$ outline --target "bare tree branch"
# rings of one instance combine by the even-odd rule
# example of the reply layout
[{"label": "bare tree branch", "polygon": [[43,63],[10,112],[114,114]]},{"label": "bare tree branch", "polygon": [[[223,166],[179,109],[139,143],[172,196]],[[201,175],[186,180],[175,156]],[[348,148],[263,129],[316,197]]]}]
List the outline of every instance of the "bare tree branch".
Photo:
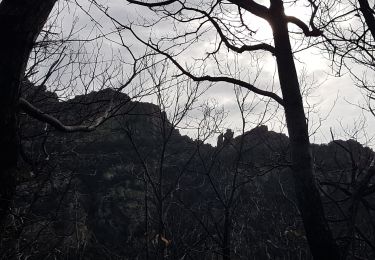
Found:
[{"label": "bare tree branch", "polygon": [[221,76],[211,76],[207,75],[203,76],[198,76],[194,75],[181,66],[181,64],[169,54],[159,49],[158,47],[151,43],[148,43],[143,40],[133,31],[131,27],[122,25],[119,21],[115,21],[125,29],[128,29],[138,40],[158,53],[163,55],[169,59],[183,74],[198,82],[208,81],[211,82],[225,82],[234,84],[245,88],[257,94],[264,96],[269,97],[273,99],[281,105],[284,106],[284,102],[282,98],[273,92],[262,90],[258,88],[247,82],[237,79],[229,77]]},{"label": "bare tree branch", "polygon": [[152,8],[151,7],[163,6],[171,4],[178,1],[179,0],[169,0],[158,2],[152,2],[148,3],[143,1],[131,0],[126,0],[130,3],[148,7]]},{"label": "bare tree branch", "polygon": [[94,130],[99,126],[105,122],[110,116],[110,112],[113,105],[109,105],[109,106],[102,116],[98,117],[92,124],[86,125],[78,125],[74,126],[64,125],[60,120],[53,116],[49,114],[45,113],[33,105],[23,98],[20,98],[19,101],[20,108],[26,113],[32,117],[40,121],[47,123],[52,126],[56,129],[60,131],[69,133],[78,132],[90,132]]},{"label": "bare tree branch", "polygon": [[294,24],[300,28],[306,36],[321,36],[323,32],[320,30],[316,28],[312,28],[312,30],[310,30],[308,25],[306,24],[301,20],[293,16],[286,16],[287,23],[288,22]]},{"label": "bare tree branch", "polygon": [[202,10],[197,9],[195,8],[191,8],[185,7],[184,9],[197,12],[203,14],[212,24],[215,28],[221,39],[227,47],[228,48],[238,53],[242,53],[246,51],[253,51],[262,50],[271,52],[274,55],[275,51],[274,47],[268,44],[264,43],[257,44],[253,45],[244,45],[240,47],[238,47],[230,43],[220,27],[220,25],[216,22],[214,18],[210,16],[210,14]]},{"label": "bare tree branch", "polygon": [[263,18],[268,21],[270,20],[270,13],[268,8],[251,0],[230,0],[228,1],[242,8],[259,17]]}]

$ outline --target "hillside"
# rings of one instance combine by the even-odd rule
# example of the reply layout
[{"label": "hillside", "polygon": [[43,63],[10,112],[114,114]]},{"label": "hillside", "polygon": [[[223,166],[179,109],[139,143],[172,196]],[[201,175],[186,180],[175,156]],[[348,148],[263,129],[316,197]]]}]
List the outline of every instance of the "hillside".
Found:
[{"label": "hillside", "polygon": [[[146,259],[161,251],[167,259],[211,259],[218,256],[230,245],[234,251],[234,259],[311,259],[301,221],[296,208],[291,178],[288,145],[288,139],[285,135],[269,131],[266,126],[260,126],[240,136],[234,137],[229,130],[218,138],[218,145],[214,147],[181,135],[171,124],[157,106],[149,103],[134,102],[125,94],[118,95],[108,90],[82,95],[66,101],[58,101],[55,95],[44,90],[36,90],[30,85],[24,93],[32,102],[68,124],[87,123],[105,110],[111,99],[117,112],[94,132],[69,134],[59,133],[50,127],[26,117],[21,121],[24,169],[20,174],[15,211],[14,225],[8,231],[9,237],[18,236],[18,248],[22,248],[23,256],[29,259]],[[374,176],[364,179],[374,156],[373,151],[352,140],[313,146],[314,159],[322,194],[339,244],[345,246],[345,235],[348,231],[342,220],[341,211],[351,211],[350,194],[357,190],[359,182],[363,193],[374,188]],[[374,242],[374,235],[365,220],[373,217],[373,212],[363,207],[358,210],[360,225],[365,238]],[[363,247],[363,257],[374,257],[365,241],[359,244]],[[371,192],[363,198],[372,208],[374,196]],[[14,246],[9,246],[7,251],[1,251],[2,255],[12,255]]]}]

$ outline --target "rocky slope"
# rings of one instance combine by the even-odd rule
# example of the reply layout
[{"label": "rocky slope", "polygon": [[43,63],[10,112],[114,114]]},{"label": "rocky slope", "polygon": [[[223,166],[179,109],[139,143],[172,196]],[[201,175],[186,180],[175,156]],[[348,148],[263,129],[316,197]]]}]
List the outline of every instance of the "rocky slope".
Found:
[{"label": "rocky slope", "polygon": [[[16,256],[31,259],[142,259],[153,258],[158,254],[163,254],[165,259],[211,259],[220,255],[224,247],[230,246],[233,259],[310,259],[307,243],[294,201],[293,185],[289,177],[288,139],[285,135],[269,131],[264,125],[247,132],[244,136],[233,137],[230,131],[219,136],[216,148],[181,135],[168,121],[165,114],[157,106],[148,103],[134,102],[126,95],[106,90],[76,97],[66,101],[58,101],[57,96],[33,85],[26,85],[23,94],[29,101],[68,124],[88,124],[112,105],[113,116],[94,132],[69,134],[59,133],[49,126],[24,116],[21,121],[23,152],[23,164],[20,170],[18,194],[14,216],[8,231],[9,236],[0,252],[5,260]],[[359,237],[352,253],[369,259],[375,255],[370,246],[375,234],[370,227],[374,195],[370,192],[375,182],[373,177],[365,177],[374,154],[369,148],[364,148],[354,140],[333,142],[326,145],[314,145],[313,149],[319,183],[338,242],[343,247],[347,246],[348,223],[342,220],[341,210],[349,214],[353,206],[351,194],[362,184],[364,197],[360,200],[369,207],[358,208],[357,228],[370,243]]]}]

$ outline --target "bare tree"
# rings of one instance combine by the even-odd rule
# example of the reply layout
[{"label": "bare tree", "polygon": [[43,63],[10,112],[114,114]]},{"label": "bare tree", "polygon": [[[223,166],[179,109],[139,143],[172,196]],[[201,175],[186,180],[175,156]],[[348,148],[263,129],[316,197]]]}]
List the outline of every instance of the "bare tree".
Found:
[{"label": "bare tree", "polygon": [[375,22],[374,5],[373,1],[363,0],[353,0],[327,1],[323,0],[321,1],[314,1],[314,5],[319,5],[319,10],[317,13],[317,25],[323,32],[323,45],[320,47],[323,53],[328,53],[329,58],[332,62],[332,67],[335,73],[339,76],[349,73],[352,76],[353,84],[363,90],[366,98],[366,105],[360,105],[365,109],[374,115],[373,105],[374,95],[374,84],[373,80],[375,51]]},{"label": "bare tree", "polygon": [[324,195],[328,215],[336,234],[337,241],[343,248],[343,257],[348,259],[362,257],[368,259],[372,258],[374,253],[373,218],[374,208],[371,201],[374,192],[373,187],[373,174],[374,168],[373,164],[374,156],[372,149],[362,147],[356,140],[350,139],[348,141],[336,140],[332,132],[332,142],[324,148],[333,155],[329,159],[324,153],[318,145],[314,150],[319,178],[320,189]]},{"label": "bare tree", "polygon": [[[173,206],[174,196],[178,193],[190,165],[197,152],[196,146],[192,143],[181,141],[178,129],[195,105],[203,90],[198,89],[199,84],[190,82],[182,78],[169,79],[168,65],[164,62],[158,66],[156,61],[148,71],[154,87],[158,107],[152,106],[150,111],[138,111],[129,116],[129,120],[122,123],[122,130],[127,136],[138,161],[133,163],[140,165],[141,172],[135,171],[135,177],[141,180],[144,184],[144,222],[145,252],[141,253],[147,260],[154,256],[158,259],[170,259],[177,256],[178,251],[173,253],[179,247],[177,231],[173,228],[181,224],[173,221],[177,216]],[[143,125],[137,126],[137,121],[147,120],[147,129],[141,129]],[[143,139],[147,136],[147,144]],[[131,125],[134,120],[135,124]]]},{"label": "bare tree", "polygon": [[[5,228],[5,221],[11,207],[20,171],[19,167],[19,155],[24,154],[21,148],[21,137],[23,133],[20,129],[20,114],[29,116],[40,122],[50,125],[56,130],[67,133],[91,132],[110,118],[120,113],[126,113],[122,108],[133,98],[141,98],[150,93],[146,85],[145,80],[140,78],[137,83],[139,88],[132,85],[141,72],[150,66],[145,58],[149,56],[148,52],[136,54],[124,45],[127,51],[121,55],[112,53],[112,57],[103,57],[101,53],[104,39],[109,35],[99,34],[84,38],[75,37],[77,29],[73,26],[66,36],[62,31],[69,29],[57,27],[57,22],[61,20],[62,10],[54,7],[57,1],[1,1],[0,6],[0,31],[9,39],[0,43],[0,78],[1,92],[0,127],[2,131],[0,142],[2,148],[0,165],[0,221],[1,229]],[[92,93],[91,99],[74,104],[67,102],[59,102],[79,95],[101,90],[106,89],[112,89],[103,97],[101,92]],[[81,108],[73,117],[64,111],[75,108]],[[43,94],[45,90],[50,91],[50,100],[43,100]],[[122,100],[121,93],[126,91],[133,95]],[[43,127],[45,134],[50,131],[48,127]],[[65,96],[57,96],[63,92]]]},{"label": "bare tree", "polygon": [[[311,12],[309,25],[296,17],[286,15],[284,11],[284,1],[278,0],[271,0],[269,8],[254,1],[247,2],[234,0],[228,1],[209,1],[198,4],[180,1],[166,1],[159,2],[130,0],[131,3],[151,8],[159,17],[156,23],[169,20],[182,26],[187,25],[186,29],[177,30],[175,35],[160,36],[157,40],[144,40],[136,34],[136,29],[125,25],[118,19],[112,17],[119,30],[131,30],[138,40],[170,60],[183,74],[198,82],[223,82],[243,87],[259,95],[270,98],[284,108],[286,121],[291,145],[292,167],[298,204],[303,220],[312,255],[317,259],[340,259],[340,254],[327,223],[319,193],[316,184],[307,124],[289,35],[288,25],[293,24],[307,37],[314,37],[319,36],[323,33],[315,27],[314,20],[318,7],[310,0]],[[274,56],[277,67],[282,97],[274,90],[265,90],[252,85],[238,75],[232,74],[230,64],[221,62],[223,56],[219,55],[224,48],[237,54],[241,54],[259,51],[264,51]],[[209,51],[206,56],[196,60],[195,69],[191,66],[185,66],[180,59],[184,50],[196,41],[203,39],[206,32],[210,33],[208,37],[214,36],[217,40],[214,44],[214,51]],[[268,23],[272,30],[273,38],[273,44],[268,42],[254,40],[252,36],[256,30],[249,27],[245,16],[253,18],[262,19]],[[216,75],[210,75],[206,69],[207,61],[210,57],[216,66]],[[108,9],[102,11],[111,17]]]},{"label": "bare tree", "polygon": [[0,179],[1,185],[0,190],[1,194],[0,203],[0,221],[3,222],[4,218],[8,211],[9,205],[14,193],[17,161],[19,148],[18,143],[17,117],[20,88],[20,83],[24,74],[29,55],[36,39],[43,27],[56,1],[2,1],[0,4],[0,14],[1,26],[0,30],[3,36],[9,39],[0,43],[0,54],[1,60],[0,69],[1,73],[0,78],[1,92],[0,127],[2,131],[0,143],[2,148]]}]

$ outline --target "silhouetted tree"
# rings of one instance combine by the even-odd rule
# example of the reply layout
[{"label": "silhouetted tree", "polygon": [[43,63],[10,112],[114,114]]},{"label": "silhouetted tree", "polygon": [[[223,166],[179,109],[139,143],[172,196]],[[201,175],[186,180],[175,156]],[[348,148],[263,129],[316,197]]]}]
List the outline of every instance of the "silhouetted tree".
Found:
[{"label": "silhouetted tree", "polygon": [[[309,26],[297,17],[285,15],[284,6],[286,1],[276,0],[271,0],[269,8],[254,1],[231,0],[227,1],[208,1],[199,4],[174,0],[157,2],[128,0],[132,3],[150,8],[160,15],[159,21],[169,20],[194,29],[176,30],[176,34],[160,37],[157,41],[151,40],[144,40],[136,33],[135,28],[123,24],[120,19],[112,18],[119,30],[131,30],[138,40],[167,58],[185,75],[198,82],[220,82],[240,86],[262,96],[271,98],[284,108],[286,123],[288,130],[290,141],[293,174],[297,199],[312,254],[315,259],[340,259],[340,254],[326,220],[319,192],[316,183],[307,123],[289,35],[288,25],[292,24],[298,27],[306,37],[322,36],[322,32],[315,27],[314,20],[318,8],[313,1],[309,1],[312,8]],[[261,89],[241,79],[240,74],[232,73],[230,65],[222,66],[219,54],[223,46],[237,54],[259,51],[266,51],[274,56],[277,67],[282,97],[276,92]],[[205,32],[214,33],[217,38],[213,51],[208,53],[197,65],[198,69],[184,66],[179,59],[183,45],[187,49],[192,42],[202,40]],[[243,16],[250,15],[265,20],[272,29],[273,39],[273,44],[252,40],[251,36],[256,32],[250,28]],[[219,75],[212,75],[206,74],[205,63],[210,57],[215,62]],[[111,16],[107,9],[103,9],[104,14]],[[181,50],[175,52],[176,48]],[[224,68],[229,69],[224,72]]]},{"label": "silhouetted tree", "polygon": [[[0,140],[0,226],[2,231],[5,219],[10,210],[19,174],[18,161],[21,150],[19,115],[21,111],[31,117],[49,125],[59,131],[69,133],[92,131],[118,112],[122,106],[128,103],[129,99],[123,100],[116,98],[118,93],[124,91],[132,82],[149,64],[141,60],[148,55],[142,53],[138,59],[128,48],[127,50],[131,61],[126,63],[130,65],[130,73],[122,78],[123,68],[115,63],[113,58],[106,61],[100,58],[100,43],[97,44],[92,52],[86,52],[82,43],[91,42],[93,39],[72,39],[70,34],[65,38],[53,40],[53,35],[60,34],[54,31],[54,26],[43,28],[57,1],[53,0],[40,1],[22,0],[11,1],[5,0],[0,2],[0,31],[7,40],[2,40],[0,44],[0,127],[1,131]],[[92,100],[85,104],[77,103],[77,107],[81,106],[81,110],[73,118],[64,116],[63,108],[56,106],[49,107],[44,105],[33,98],[45,89],[52,79],[58,85],[57,90],[66,90],[74,86],[78,89],[71,92],[68,98],[77,95],[80,90],[85,94],[93,90],[100,90],[106,88],[116,89],[109,96],[105,97],[104,104],[97,100]],[[38,73],[40,77],[38,81],[39,85],[34,89],[28,89],[29,81],[28,77],[35,77]],[[80,42],[78,50],[67,52],[67,46],[74,41]],[[148,91],[137,91],[133,90],[133,94],[138,97],[148,95]],[[64,75],[69,68],[71,74],[68,80],[64,85]],[[37,70],[41,67],[47,71],[44,75]],[[100,40],[104,35],[98,35],[94,40]],[[117,81],[117,87],[112,84],[115,77]],[[59,15],[61,10],[57,10],[57,16]],[[141,79],[138,84],[142,85]],[[121,62],[125,63],[120,57]]]},{"label": "silhouetted tree", "polygon": [[317,12],[317,26],[322,29],[324,38],[323,45],[320,47],[323,53],[328,53],[331,60],[334,71],[340,76],[348,72],[352,76],[353,84],[363,90],[367,99],[366,105],[360,105],[375,116],[373,105],[374,97],[375,93],[373,77],[374,71],[375,47],[375,20],[374,5],[373,1],[363,0],[340,0],[338,1],[324,0],[313,1],[315,5],[319,5],[319,12]]}]

